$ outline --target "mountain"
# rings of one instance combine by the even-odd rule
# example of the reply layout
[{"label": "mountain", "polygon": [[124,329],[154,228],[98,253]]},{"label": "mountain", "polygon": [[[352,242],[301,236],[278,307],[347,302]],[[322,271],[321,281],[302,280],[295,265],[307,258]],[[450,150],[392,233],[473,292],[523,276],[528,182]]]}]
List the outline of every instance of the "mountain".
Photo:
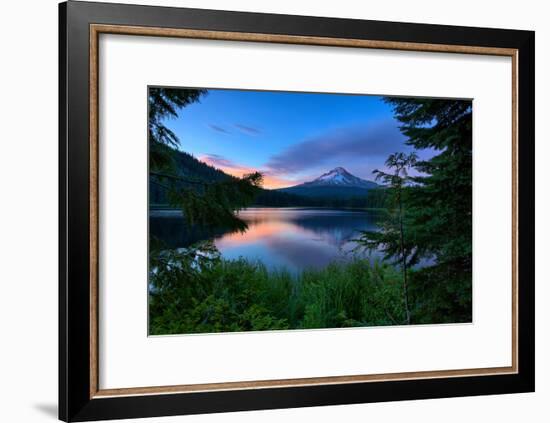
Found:
[{"label": "mountain", "polygon": [[[342,168],[336,168],[313,181],[293,187],[277,190],[261,189],[253,205],[266,207],[379,207],[383,203],[384,193],[379,190],[372,191],[368,196],[366,194],[370,188],[378,187],[375,183],[363,180],[350,174]],[[206,182],[218,182],[232,177],[216,168],[207,164],[184,152],[173,150],[173,156],[176,175]],[[151,207],[168,207],[170,202],[165,182],[156,177],[151,175],[149,187],[149,200]]]},{"label": "mountain", "polygon": [[353,175],[342,167],[337,167],[315,179],[315,180],[291,187],[280,189],[278,191],[286,193],[310,197],[323,197],[344,198],[363,197],[367,195],[369,190],[380,187],[374,182],[365,180]]},{"label": "mountain", "polygon": [[378,187],[378,185],[374,182],[362,179],[351,174],[345,169],[342,167],[337,167],[324,174],[312,181],[299,185],[300,186],[305,186],[309,187],[318,186],[335,186],[344,187],[342,186],[364,188],[369,189]]}]

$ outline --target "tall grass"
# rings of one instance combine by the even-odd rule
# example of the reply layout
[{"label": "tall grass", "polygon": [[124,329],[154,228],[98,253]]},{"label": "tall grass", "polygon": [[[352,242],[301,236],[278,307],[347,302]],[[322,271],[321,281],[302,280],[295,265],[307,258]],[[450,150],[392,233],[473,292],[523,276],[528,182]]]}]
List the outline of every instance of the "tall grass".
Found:
[{"label": "tall grass", "polygon": [[234,260],[225,260],[218,257],[210,257],[197,261],[196,257],[174,256],[155,261],[155,270],[151,274],[151,284],[149,310],[150,333],[154,335],[167,334],[222,332],[294,329],[328,328],[402,324],[405,320],[400,275],[393,267],[381,263],[358,259],[348,263],[334,263],[321,270],[308,270],[296,275],[282,269],[270,271],[260,262],[253,263],[244,259]]}]

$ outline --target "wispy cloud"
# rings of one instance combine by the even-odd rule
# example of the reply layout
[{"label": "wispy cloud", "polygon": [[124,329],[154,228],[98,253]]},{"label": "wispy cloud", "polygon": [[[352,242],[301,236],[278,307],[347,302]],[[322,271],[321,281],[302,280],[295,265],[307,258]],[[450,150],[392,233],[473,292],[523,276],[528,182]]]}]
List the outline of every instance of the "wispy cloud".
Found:
[{"label": "wispy cloud", "polygon": [[360,158],[370,159],[374,156],[379,157],[385,157],[395,151],[401,151],[409,149],[404,143],[404,137],[392,119],[378,124],[342,128],[330,131],[325,133],[305,140],[291,146],[284,151],[271,157],[267,164],[267,168],[275,174],[291,174],[318,167],[323,164],[339,160],[344,163],[348,160],[355,161]]},{"label": "wispy cloud", "polygon": [[257,135],[261,133],[261,130],[257,128],[250,126],[239,124],[238,125],[237,123],[233,125],[242,132],[248,135],[252,135],[253,136]]},{"label": "wispy cloud", "polygon": [[222,156],[215,154],[207,154],[199,157],[199,160],[205,163],[215,167],[232,176],[240,177],[258,171],[262,173],[264,178],[263,187],[269,189],[273,189],[291,186],[303,182],[302,180],[290,180],[281,176],[275,175],[269,169],[253,167],[237,163],[234,162]]},{"label": "wispy cloud", "polygon": [[226,129],[225,128],[218,125],[212,124],[208,124],[208,127],[213,130],[217,132],[223,133],[226,134],[230,134],[230,132]]}]

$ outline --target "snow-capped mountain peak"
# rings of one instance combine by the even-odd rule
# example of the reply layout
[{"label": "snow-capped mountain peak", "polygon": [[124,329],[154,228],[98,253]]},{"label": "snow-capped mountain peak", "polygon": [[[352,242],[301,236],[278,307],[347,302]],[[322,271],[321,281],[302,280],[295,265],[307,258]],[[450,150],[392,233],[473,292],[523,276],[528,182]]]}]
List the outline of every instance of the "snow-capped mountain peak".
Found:
[{"label": "snow-capped mountain peak", "polygon": [[350,174],[347,170],[342,167],[337,167],[320,176],[314,180],[310,182],[305,183],[304,185],[313,186],[342,186],[365,187],[372,187],[373,183],[362,179]]},{"label": "snow-capped mountain peak", "polygon": [[363,197],[368,194],[368,190],[377,188],[379,186],[374,182],[363,179],[353,175],[342,167],[337,167],[309,182],[307,182],[291,187],[281,189],[281,191],[297,195],[309,197],[315,197],[346,198]]}]

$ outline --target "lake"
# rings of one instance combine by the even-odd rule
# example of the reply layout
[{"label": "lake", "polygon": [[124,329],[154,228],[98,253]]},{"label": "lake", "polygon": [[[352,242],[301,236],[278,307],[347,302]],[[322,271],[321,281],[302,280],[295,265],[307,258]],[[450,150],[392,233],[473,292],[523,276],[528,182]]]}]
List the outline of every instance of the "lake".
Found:
[{"label": "lake", "polygon": [[[361,230],[377,230],[376,221],[382,215],[378,212],[338,209],[298,208],[249,208],[239,212],[238,216],[247,223],[248,229],[243,232],[232,232],[219,228],[207,230],[195,227],[191,228],[186,224],[179,211],[171,210],[151,210],[149,223],[150,233],[161,240],[170,248],[184,248],[202,239],[212,239],[224,258],[231,259],[245,258],[250,261],[262,261],[268,268],[273,269],[284,267],[294,273],[310,268],[319,270],[334,261],[350,261],[355,254],[364,257],[369,253],[353,251],[357,244],[353,241]],[[370,255],[379,256],[376,252]]]}]

